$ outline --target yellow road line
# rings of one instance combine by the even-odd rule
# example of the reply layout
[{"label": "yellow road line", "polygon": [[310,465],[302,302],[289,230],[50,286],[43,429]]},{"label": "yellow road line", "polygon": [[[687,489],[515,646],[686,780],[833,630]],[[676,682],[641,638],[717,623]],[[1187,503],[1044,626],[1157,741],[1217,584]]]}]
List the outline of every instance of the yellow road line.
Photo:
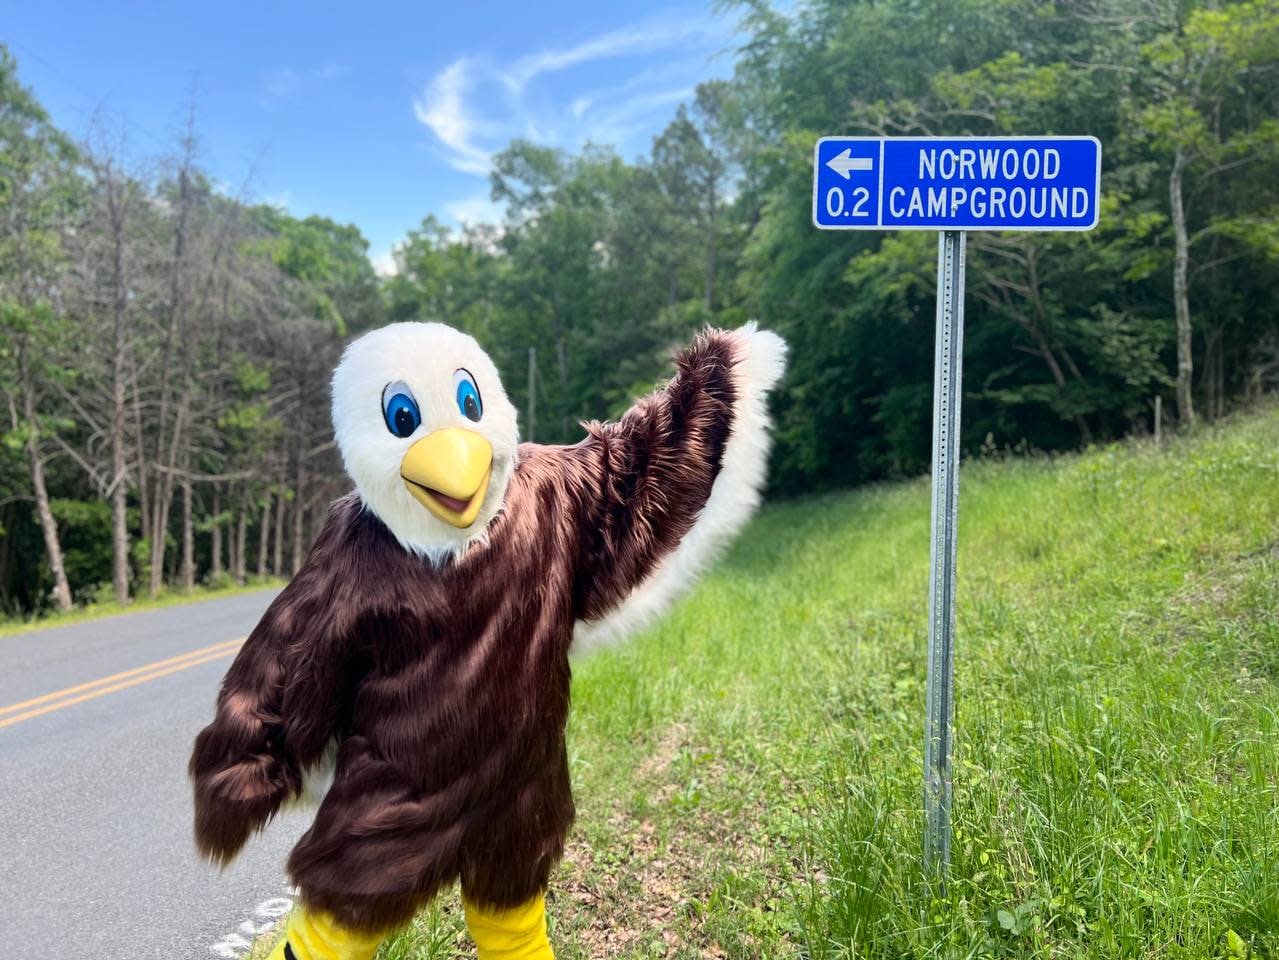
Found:
[{"label": "yellow road line", "polygon": [[234,650],[243,642],[243,638],[237,638],[229,641],[225,641],[169,658],[117,673],[0,708],[0,716],[53,700],[62,698],[95,687],[109,684],[115,681],[150,671],[216,651],[225,651]]},{"label": "yellow road line", "polygon": [[[65,697],[30,710],[0,720],[0,729],[30,719],[156,679],[177,672],[226,657],[236,652],[243,638],[197,650],[183,656],[171,658],[65,690],[4,708],[4,713],[19,707],[57,697]],[[127,679],[74,696],[67,695],[119,678],[141,673]],[[150,672],[140,673],[149,668]]]}]

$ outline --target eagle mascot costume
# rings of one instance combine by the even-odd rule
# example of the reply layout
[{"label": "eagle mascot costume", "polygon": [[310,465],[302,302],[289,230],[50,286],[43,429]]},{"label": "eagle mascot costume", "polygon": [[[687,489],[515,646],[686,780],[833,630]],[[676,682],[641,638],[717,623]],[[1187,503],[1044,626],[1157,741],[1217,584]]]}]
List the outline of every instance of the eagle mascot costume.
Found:
[{"label": "eagle mascot costume", "polygon": [[470,336],[436,323],[398,323],[368,333],[349,345],[332,378],[332,413],[337,445],[357,489],[334,503],[306,561],[253,630],[223,679],[213,722],[197,736],[191,761],[197,846],[205,856],[224,865],[285,803],[306,793],[320,800],[314,822],[292,851],[287,866],[301,899],[271,960],[369,960],[384,935],[405,923],[439,891],[460,880],[466,922],[482,960],[550,959],[543,895],[574,815],[564,736],[570,696],[570,655],[627,634],[690,583],[716,550],[741,527],[758,503],[768,450],[767,393],[783,372],[785,345],[777,335],[748,326],[734,332],[708,330],[678,354],[676,376],[613,423],[590,423],[576,446],[519,444],[516,414],[492,361]]}]

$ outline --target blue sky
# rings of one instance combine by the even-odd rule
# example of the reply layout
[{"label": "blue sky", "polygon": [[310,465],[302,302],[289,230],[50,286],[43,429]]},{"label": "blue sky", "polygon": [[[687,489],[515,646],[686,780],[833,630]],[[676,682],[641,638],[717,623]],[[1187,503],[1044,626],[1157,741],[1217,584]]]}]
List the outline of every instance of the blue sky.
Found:
[{"label": "blue sky", "polygon": [[449,224],[498,218],[488,199],[488,158],[516,136],[574,150],[587,140],[615,145],[628,160],[642,154],[699,81],[730,74],[734,19],[712,13],[708,0],[669,3],[533,3],[427,2],[353,6],[339,13],[314,3],[70,3],[0,0],[0,39],[18,59],[20,74],[62,128],[80,138],[96,127],[126,141],[126,151],[138,158],[170,155],[194,99],[202,163],[228,190],[284,206],[297,216],[318,213],[357,224],[369,239],[373,260],[385,268],[392,246],[429,212]]}]

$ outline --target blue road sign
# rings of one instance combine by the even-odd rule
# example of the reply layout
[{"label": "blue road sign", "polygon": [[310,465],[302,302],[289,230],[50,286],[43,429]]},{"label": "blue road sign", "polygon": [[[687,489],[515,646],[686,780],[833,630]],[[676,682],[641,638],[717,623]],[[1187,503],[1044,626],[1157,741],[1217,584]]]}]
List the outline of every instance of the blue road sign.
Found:
[{"label": "blue road sign", "polygon": [[1088,230],[1097,225],[1100,195],[1101,145],[1095,137],[872,138],[854,137],[825,137],[817,142],[814,155],[813,224],[822,229],[888,230],[893,229],[1057,231]]}]

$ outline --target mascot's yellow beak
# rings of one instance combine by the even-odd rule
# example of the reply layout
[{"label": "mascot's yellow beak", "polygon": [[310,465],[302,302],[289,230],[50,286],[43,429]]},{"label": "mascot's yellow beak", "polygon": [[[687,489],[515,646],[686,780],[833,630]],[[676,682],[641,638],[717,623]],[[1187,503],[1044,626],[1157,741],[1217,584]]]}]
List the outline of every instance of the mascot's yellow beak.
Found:
[{"label": "mascot's yellow beak", "polygon": [[475,520],[482,506],[490,476],[493,455],[491,444],[478,433],[460,428],[442,428],[413,443],[401,462],[401,477],[413,497],[438,518],[458,528],[469,527]]}]

